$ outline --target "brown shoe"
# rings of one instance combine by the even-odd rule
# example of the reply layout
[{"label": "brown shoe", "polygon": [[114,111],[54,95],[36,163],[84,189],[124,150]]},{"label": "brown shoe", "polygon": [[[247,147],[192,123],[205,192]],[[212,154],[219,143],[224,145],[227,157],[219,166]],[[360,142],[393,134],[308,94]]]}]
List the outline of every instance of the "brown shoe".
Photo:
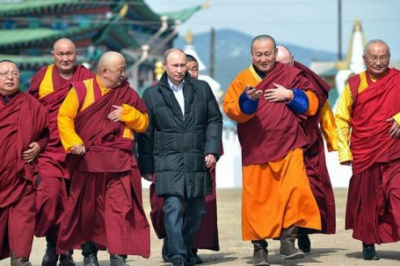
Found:
[{"label": "brown shoe", "polygon": [[33,265],[29,262],[29,258],[23,257],[15,257],[15,256],[14,252],[11,252],[11,266],[31,266]]},{"label": "brown shoe", "polygon": [[291,226],[290,228],[282,230],[281,234],[280,243],[281,241],[280,254],[285,255],[284,259],[300,259],[305,257],[304,253],[296,248],[295,247],[294,243],[298,233],[297,227],[295,226]]},{"label": "brown shoe", "polygon": [[255,249],[253,255],[253,265],[256,266],[266,266],[270,265],[268,261],[268,252],[266,248],[258,248],[260,249]]}]

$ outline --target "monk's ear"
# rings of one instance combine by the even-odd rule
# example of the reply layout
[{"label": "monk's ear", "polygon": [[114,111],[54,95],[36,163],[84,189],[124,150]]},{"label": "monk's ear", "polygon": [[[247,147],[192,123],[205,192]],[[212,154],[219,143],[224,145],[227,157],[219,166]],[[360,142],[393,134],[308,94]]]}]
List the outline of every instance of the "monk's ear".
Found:
[{"label": "monk's ear", "polygon": [[107,67],[102,67],[101,72],[104,76],[105,75],[107,74]]}]

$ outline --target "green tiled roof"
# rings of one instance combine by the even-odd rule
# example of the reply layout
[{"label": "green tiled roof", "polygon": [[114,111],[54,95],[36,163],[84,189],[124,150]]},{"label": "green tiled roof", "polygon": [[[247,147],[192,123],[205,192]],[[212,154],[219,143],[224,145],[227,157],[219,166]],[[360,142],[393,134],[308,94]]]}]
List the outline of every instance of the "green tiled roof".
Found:
[{"label": "green tiled roof", "polygon": [[[79,9],[84,8],[91,8],[95,5],[98,5],[95,0],[84,0],[86,1],[78,0],[25,0],[25,1],[1,3],[0,8],[0,17],[20,16],[33,15],[39,15],[45,13],[55,13],[63,12],[67,9],[72,9],[72,6],[76,6],[79,5]],[[88,2],[94,2],[92,4]]]},{"label": "green tiled roof", "polygon": [[96,31],[107,25],[107,22],[103,22],[92,25],[79,27],[70,28],[65,30],[58,30],[46,28],[17,29],[0,30],[0,49],[3,49],[17,47],[23,47],[33,45],[35,45],[46,42],[53,42],[58,39],[62,37],[72,37],[83,33],[92,31]]},{"label": "green tiled roof", "polygon": [[202,6],[197,6],[195,7],[194,7],[177,11],[169,12],[159,13],[159,15],[165,15],[167,16],[169,20],[181,20],[182,22],[187,20],[195,13],[203,8]]}]

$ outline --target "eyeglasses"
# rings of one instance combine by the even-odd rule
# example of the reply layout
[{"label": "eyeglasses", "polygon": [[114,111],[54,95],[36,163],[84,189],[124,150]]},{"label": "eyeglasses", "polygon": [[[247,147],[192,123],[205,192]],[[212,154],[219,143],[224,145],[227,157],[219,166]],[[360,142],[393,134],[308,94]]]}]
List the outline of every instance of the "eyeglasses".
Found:
[{"label": "eyeglasses", "polygon": [[14,78],[18,78],[16,79],[20,78],[20,74],[19,72],[11,71],[11,72],[9,71],[7,72],[0,72],[0,77],[3,79],[8,79],[6,78],[10,75]]},{"label": "eyeglasses", "polygon": [[367,59],[371,62],[376,63],[378,60],[379,58],[379,61],[383,63],[387,63],[388,62],[390,57],[386,55],[378,57],[373,56],[371,57],[372,56],[367,56]]}]

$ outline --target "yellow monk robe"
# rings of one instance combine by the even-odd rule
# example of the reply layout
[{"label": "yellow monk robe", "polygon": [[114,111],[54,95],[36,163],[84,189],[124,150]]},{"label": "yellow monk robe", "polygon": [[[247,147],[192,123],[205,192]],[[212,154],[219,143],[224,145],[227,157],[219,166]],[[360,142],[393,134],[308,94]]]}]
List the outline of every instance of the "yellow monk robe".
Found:
[{"label": "yellow monk robe", "polygon": [[[309,182],[304,165],[302,148],[298,148],[290,152],[285,156],[277,160],[262,164],[243,166],[242,170],[243,176],[242,211],[242,236],[243,240],[259,240],[280,237],[282,229],[287,228],[293,225],[304,228],[319,230],[321,229],[321,224],[320,215],[317,204],[311,190]],[[248,115],[241,112],[239,105],[239,98],[246,86],[255,86],[261,82],[261,79],[256,72],[252,65],[249,68],[241,72],[231,84],[223,100],[223,110],[229,117],[239,123],[244,123],[254,117],[254,115]],[[306,94],[309,100],[309,108],[305,115],[314,115],[318,107],[318,100],[314,93],[306,91]]]},{"label": "yellow monk robe", "polygon": [[[343,92],[339,98],[336,110],[335,118],[336,126],[337,144],[339,159],[340,163],[347,162],[352,162],[353,158],[349,145],[350,141],[350,132],[352,111],[353,99],[350,87],[348,82],[345,87]],[[363,72],[359,74],[360,76],[360,83],[358,89],[358,94],[360,94],[369,86],[367,81],[366,72]],[[397,113],[393,118],[400,126],[400,113]],[[377,81],[370,76],[371,81],[375,82]]]},{"label": "yellow monk robe", "polygon": [[[72,88],[61,107],[58,118],[58,122],[59,126],[67,130],[60,132],[61,141],[67,153],[70,153],[72,147],[78,144],[84,144],[81,138],[76,133],[74,127],[74,118],[78,112],[79,102],[76,90]],[[133,130],[139,133],[143,132],[147,129],[148,123],[148,117],[147,113],[142,113],[135,108],[125,104],[122,104],[123,112],[120,120],[125,123],[125,127],[123,137],[128,138],[133,140],[134,138]],[[95,99],[93,88],[93,79],[89,79],[84,82],[88,90],[80,111],[82,111],[94,103]],[[113,90],[111,89],[105,88],[96,77],[97,82],[100,87],[102,97]]]},{"label": "yellow monk robe", "polygon": [[320,126],[323,134],[325,138],[328,150],[329,151],[337,151],[336,131],[336,127],[335,118],[330,105],[328,101],[326,101],[321,110],[320,115]]}]

